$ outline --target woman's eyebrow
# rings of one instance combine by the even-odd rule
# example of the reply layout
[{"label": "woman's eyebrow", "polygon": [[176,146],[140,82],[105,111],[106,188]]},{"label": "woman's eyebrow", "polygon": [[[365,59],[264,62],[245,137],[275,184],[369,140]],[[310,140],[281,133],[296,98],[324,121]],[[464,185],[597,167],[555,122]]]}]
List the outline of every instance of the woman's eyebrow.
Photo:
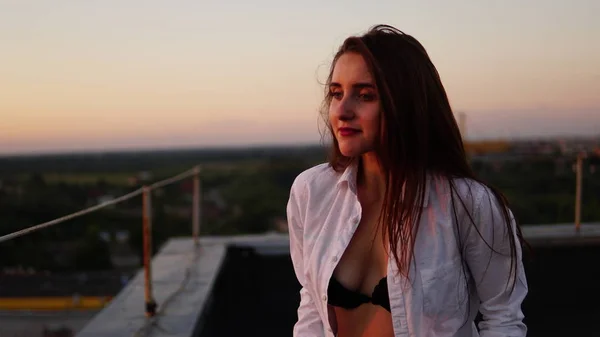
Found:
[{"label": "woman's eyebrow", "polygon": [[[353,88],[358,89],[367,88],[376,89],[375,85],[371,84],[373,83],[365,82],[359,82],[357,83],[352,84],[352,85]],[[341,83],[333,82],[328,86],[331,88],[338,88],[342,87]]]},{"label": "woman's eyebrow", "polygon": [[372,83],[366,82],[360,82],[352,85],[354,88],[359,89],[366,88],[375,89],[376,87]]}]

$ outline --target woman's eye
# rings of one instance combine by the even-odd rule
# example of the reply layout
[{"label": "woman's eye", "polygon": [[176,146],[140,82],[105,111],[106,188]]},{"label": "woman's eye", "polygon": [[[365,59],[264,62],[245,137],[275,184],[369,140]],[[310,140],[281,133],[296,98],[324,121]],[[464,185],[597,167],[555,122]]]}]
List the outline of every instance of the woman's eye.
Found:
[{"label": "woman's eye", "polygon": [[363,94],[359,94],[359,96],[360,100],[367,101],[373,101],[375,99],[375,95],[374,94],[366,93],[361,93]]},{"label": "woman's eye", "polygon": [[338,100],[342,98],[342,93],[340,92],[330,92],[329,95],[333,98],[338,99]]}]

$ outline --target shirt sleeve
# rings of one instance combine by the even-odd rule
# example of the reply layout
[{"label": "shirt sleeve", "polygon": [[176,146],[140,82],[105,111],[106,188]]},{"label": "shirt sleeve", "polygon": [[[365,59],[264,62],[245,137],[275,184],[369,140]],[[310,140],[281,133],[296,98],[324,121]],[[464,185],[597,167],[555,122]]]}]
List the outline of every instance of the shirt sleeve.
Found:
[{"label": "shirt sleeve", "polygon": [[300,295],[300,303],[297,311],[298,319],[294,326],[293,333],[293,337],[323,337],[324,333],[323,324],[321,319],[315,302],[307,288],[307,281],[305,276],[303,254],[303,232],[305,217],[306,201],[306,191],[305,186],[297,178],[291,188],[289,200],[287,206],[287,218],[289,230],[290,248],[291,257],[296,276],[301,286]]},{"label": "shirt sleeve", "polygon": [[[511,222],[510,233],[505,221],[500,205],[492,192],[485,187],[485,192],[479,197],[472,215],[475,227],[468,216],[464,218],[468,223],[468,227],[465,245],[465,258],[476,285],[476,290],[481,301],[480,308],[483,320],[479,323],[480,337],[517,337],[526,336],[527,328],[523,321],[524,316],[521,307],[523,301],[528,292],[528,288],[522,260],[522,250],[516,234],[516,223],[512,211],[508,210]],[[516,246],[516,259],[511,262],[509,235],[513,235]],[[514,269],[516,263],[516,278]]]}]

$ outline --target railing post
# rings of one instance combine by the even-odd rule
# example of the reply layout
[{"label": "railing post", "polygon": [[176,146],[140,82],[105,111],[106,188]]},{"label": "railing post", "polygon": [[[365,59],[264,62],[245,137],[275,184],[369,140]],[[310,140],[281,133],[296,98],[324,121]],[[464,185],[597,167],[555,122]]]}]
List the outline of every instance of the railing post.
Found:
[{"label": "railing post", "polygon": [[143,253],[144,275],[145,285],[144,283],[145,295],[145,314],[149,317],[155,315],[157,306],[152,293],[152,277],[151,268],[152,246],[152,218],[151,195],[151,189],[145,185],[143,188],[143,234]]},{"label": "railing post", "polygon": [[197,247],[199,244],[200,220],[201,201],[200,178],[200,167],[196,166],[194,169],[193,184],[193,189],[192,212],[192,234],[194,243]]},{"label": "railing post", "polygon": [[584,154],[580,152],[577,156],[576,167],[576,187],[575,210],[575,227],[576,231],[580,231],[581,221],[581,209],[582,195],[581,197],[582,191],[582,165]]}]

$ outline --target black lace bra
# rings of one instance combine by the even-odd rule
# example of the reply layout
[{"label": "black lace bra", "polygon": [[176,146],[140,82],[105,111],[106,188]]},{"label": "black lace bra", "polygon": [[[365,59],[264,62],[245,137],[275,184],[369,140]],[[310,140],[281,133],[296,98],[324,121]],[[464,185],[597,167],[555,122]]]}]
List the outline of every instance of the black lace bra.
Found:
[{"label": "black lace bra", "polygon": [[366,295],[356,291],[348,290],[332,276],[330,280],[327,293],[328,297],[328,304],[333,306],[340,307],[347,309],[353,309],[365,303],[371,303],[375,305],[379,305],[384,308],[390,313],[390,304],[387,286],[387,277],[383,277],[375,287],[371,296]]}]

